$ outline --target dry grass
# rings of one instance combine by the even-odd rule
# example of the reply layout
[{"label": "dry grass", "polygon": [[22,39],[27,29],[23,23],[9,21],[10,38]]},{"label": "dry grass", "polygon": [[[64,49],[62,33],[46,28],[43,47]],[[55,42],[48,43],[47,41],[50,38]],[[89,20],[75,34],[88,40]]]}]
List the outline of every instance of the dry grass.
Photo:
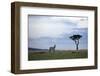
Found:
[{"label": "dry grass", "polygon": [[87,58],[88,56],[88,51],[86,50],[81,50],[77,51],[73,50],[69,51],[61,51],[55,50],[57,51],[53,53],[45,52],[30,52],[29,50],[28,56],[28,60],[46,60],[59,59],[70,59],[83,58]]}]

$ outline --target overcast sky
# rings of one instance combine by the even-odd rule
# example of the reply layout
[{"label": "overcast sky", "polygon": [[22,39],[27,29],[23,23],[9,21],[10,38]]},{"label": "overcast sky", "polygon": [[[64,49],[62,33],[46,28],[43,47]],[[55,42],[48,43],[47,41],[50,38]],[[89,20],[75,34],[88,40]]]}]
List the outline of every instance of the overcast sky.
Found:
[{"label": "overcast sky", "polygon": [[87,42],[88,36],[87,38],[88,28],[88,18],[86,17],[76,17],[60,16],[62,17],[58,16],[43,16],[29,15],[28,18],[28,26],[29,24],[28,32],[29,30],[28,36],[29,34],[28,38],[29,42],[28,41],[29,45],[27,45],[31,48],[36,48],[47,49],[55,44],[56,44],[57,48],[56,46],[56,49],[61,49],[66,50],[71,49],[75,49],[75,45],[74,42],[68,37],[74,34],[78,34],[82,35],[82,38],[80,40],[80,46],[79,44],[80,49],[87,49],[87,46],[88,42],[87,44],[88,40]]}]

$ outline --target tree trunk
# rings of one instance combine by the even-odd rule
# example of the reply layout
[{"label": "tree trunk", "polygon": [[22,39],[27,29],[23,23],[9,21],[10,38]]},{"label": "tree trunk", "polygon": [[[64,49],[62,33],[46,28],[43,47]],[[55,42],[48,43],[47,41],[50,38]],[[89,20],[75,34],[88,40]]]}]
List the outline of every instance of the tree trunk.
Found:
[{"label": "tree trunk", "polygon": [[76,44],[76,49],[78,52],[78,44]]},{"label": "tree trunk", "polygon": [[76,48],[77,52],[79,48],[78,49],[79,41],[80,40],[75,40]]}]

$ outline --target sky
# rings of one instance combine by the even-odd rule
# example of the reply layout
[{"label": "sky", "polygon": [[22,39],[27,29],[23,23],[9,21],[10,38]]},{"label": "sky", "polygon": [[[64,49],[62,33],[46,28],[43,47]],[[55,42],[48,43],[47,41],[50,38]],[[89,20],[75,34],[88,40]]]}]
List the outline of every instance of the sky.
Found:
[{"label": "sky", "polygon": [[88,48],[87,43],[88,45],[88,19],[87,17],[83,17],[67,16],[47,16],[43,15],[45,16],[41,15],[29,15],[28,18],[28,47],[31,48],[47,49],[49,49],[49,47],[51,47],[55,45],[56,45],[56,49],[59,50],[71,50],[75,49],[75,45],[74,41],[69,38],[71,36],[75,34],[79,34],[83,36],[82,37],[80,40],[79,49],[86,49]]}]

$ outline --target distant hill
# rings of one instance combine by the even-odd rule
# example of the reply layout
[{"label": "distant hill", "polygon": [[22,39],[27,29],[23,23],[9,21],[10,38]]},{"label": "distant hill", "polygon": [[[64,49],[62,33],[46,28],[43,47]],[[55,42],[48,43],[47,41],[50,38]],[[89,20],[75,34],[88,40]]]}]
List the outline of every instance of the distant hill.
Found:
[{"label": "distant hill", "polygon": [[47,51],[49,49],[45,49],[35,48],[28,48],[28,50],[33,51]]}]

